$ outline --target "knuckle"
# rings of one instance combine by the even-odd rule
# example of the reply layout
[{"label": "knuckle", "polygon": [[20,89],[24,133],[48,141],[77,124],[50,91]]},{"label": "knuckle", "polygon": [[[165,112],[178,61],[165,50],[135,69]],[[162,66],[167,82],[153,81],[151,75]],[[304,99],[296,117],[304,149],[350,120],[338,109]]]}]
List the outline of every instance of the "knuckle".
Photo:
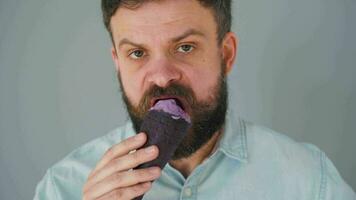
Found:
[{"label": "knuckle", "polygon": [[143,155],[141,155],[143,154],[137,151],[132,154],[132,158],[135,164],[139,164]]},{"label": "knuckle", "polygon": [[141,185],[137,185],[137,193],[142,193],[148,190],[151,186],[151,182],[146,182],[144,183],[139,184]]},{"label": "knuckle", "polygon": [[122,179],[122,175],[119,173],[114,173],[112,176],[112,178],[116,181],[120,181]]},{"label": "knuckle", "polygon": [[134,145],[136,140],[135,141],[135,136],[131,136],[133,137],[130,137],[122,141],[121,144],[126,147],[130,147],[130,146]]},{"label": "knuckle", "polygon": [[143,169],[145,170],[141,170],[138,175],[140,177],[144,177],[145,179],[150,178],[152,177],[152,173],[148,170],[150,169]]},{"label": "knuckle", "polygon": [[88,181],[83,187],[82,189],[82,193],[86,195],[87,195],[87,192],[90,191],[90,187],[92,187],[88,184],[90,183]]},{"label": "knuckle", "polygon": [[139,170],[136,170],[137,173],[136,174],[137,177],[147,177],[148,173],[149,172],[145,170],[147,169],[143,169]]},{"label": "knuckle", "polygon": [[121,173],[115,173],[113,176],[113,180],[118,183],[122,181],[123,177]]},{"label": "knuckle", "polygon": [[143,190],[143,186],[141,185],[137,185],[133,187],[132,188],[133,192],[137,194],[138,193],[139,193]]},{"label": "knuckle", "polygon": [[116,159],[115,159],[113,163],[112,163],[114,171],[121,171],[122,169],[121,168],[122,158],[118,158]]},{"label": "knuckle", "polygon": [[113,146],[109,148],[106,153],[106,156],[111,157],[114,155],[114,147]]},{"label": "knuckle", "polygon": [[120,190],[115,190],[114,194],[115,198],[119,198],[118,199],[123,197],[124,195],[124,194],[123,190],[119,189]]},{"label": "knuckle", "polygon": [[122,141],[121,144],[124,146],[129,145],[134,141],[134,137],[136,136],[131,136],[133,137],[130,137]]},{"label": "knuckle", "polygon": [[97,170],[92,170],[88,176],[87,178],[87,182],[88,182],[92,179],[93,179],[97,172]]},{"label": "knuckle", "polygon": [[90,172],[88,176],[88,179],[87,180],[91,178],[93,176],[94,172],[94,170]]}]

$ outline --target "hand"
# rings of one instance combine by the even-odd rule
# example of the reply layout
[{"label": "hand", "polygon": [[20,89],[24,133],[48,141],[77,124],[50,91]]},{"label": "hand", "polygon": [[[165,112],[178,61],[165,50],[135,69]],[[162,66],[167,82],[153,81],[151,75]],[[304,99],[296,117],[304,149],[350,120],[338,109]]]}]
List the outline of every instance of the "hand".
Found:
[{"label": "hand", "polygon": [[131,170],[141,164],[155,159],[158,155],[158,149],[155,145],[132,152],[130,152],[137,149],[145,144],[147,137],[145,133],[140,133],[125,140],[111,147],[104,155],[90,174],[83,188],[83,200],[125,200],[132,199],[145,193],[151,188],[151,181],[153,181],[160,176],[161,170],[159,167],[151,167],[143,169]]}]

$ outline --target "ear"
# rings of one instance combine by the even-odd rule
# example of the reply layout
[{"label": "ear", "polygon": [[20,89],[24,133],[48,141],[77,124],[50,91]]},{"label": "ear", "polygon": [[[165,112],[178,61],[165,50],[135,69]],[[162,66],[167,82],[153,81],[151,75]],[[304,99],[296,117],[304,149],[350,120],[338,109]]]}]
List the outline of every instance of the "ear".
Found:
[{"label": "ear", "polygon": [[227,32],[222,42],[222,48],[223,58],[226,64],[225,75],[229,74],[231,72],[236,56],[237,56],[239,39],[233,32]]},{"label": "ear", "polygon": [[116,71],[119,72],[119,68],[118,55],[114,46],[112,47],[111,48],[111,53],[112,59],[115,65]]}]

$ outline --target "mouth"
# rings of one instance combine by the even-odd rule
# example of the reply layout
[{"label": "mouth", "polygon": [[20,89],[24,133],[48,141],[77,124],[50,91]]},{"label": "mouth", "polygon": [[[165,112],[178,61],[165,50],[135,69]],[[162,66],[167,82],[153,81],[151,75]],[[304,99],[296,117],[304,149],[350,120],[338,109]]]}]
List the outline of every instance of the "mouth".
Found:
[{"label": "mouth", "polygon": [[152,108],[158,101],[163,100],[169,99],[173,99],[176,103],[183,111],[187,112],[187,105],[185,101],[179,97],[175,96],[163,96],[161,97],[153,98],[150,103],[150,107]]}]

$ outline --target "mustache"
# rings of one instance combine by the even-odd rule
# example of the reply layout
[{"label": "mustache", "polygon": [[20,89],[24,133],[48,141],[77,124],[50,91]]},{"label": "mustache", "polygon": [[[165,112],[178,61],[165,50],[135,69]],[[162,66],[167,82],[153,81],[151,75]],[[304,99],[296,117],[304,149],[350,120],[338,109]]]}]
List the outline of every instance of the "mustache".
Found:
[{"label": "mustache", "polygon": [[196,105],[196,100],[194,93],[192,89],[176,83],[173,83],[168,86],[169,87],[163,88],[156,85],[151,86],[144,94],[138,106],[140,115],[143,114],[149,110],[151,105],[151,100],[154,98],[158,98],[162,96],[172,96],[179,97],[185,100],[188,104],[192,106]]}]

